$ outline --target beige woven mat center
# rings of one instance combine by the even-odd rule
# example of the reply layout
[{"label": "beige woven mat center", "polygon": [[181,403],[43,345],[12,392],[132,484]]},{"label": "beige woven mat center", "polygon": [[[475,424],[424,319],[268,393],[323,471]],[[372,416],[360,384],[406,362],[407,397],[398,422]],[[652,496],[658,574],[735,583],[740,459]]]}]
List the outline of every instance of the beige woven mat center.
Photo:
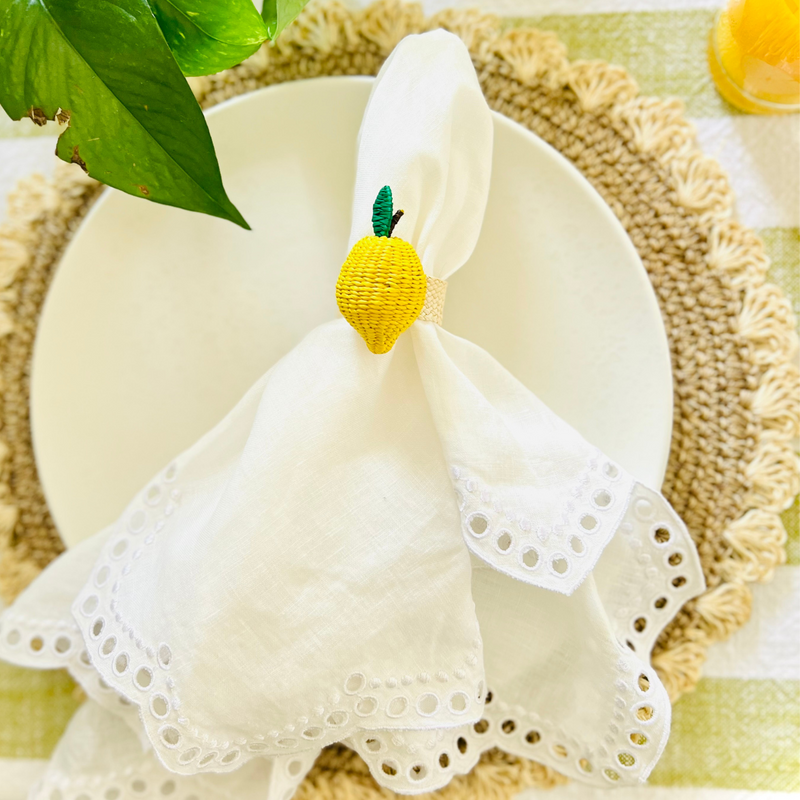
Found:
[{"label": "beige woven mat center", "polygon": [[[790,307],[778,288],[763,281],[769,263],[758,238],[731,218],[732,193],[719,164],[698,152],[680,102],[640,97],[635,82],[623,69],[599,62],[567,62],[565,50],[554,35],[530,29],[502,30],[497,19],[472,11],[447,11],[427,20],[418,6],[386,0],[358,13],[336,4],[309,7],[273,48],[264,48],[241,66],[215,76],[190,80],[203,107],[269,84],[324,75],[374,75],[402,36],[442,26],[460,35],[470,49],[489,105],[537,134],[571,160],[602,195],[626,228],[649,274],[659,301],[670,342],[675,388],[673,441],[663,492],[684,519],[698,546],[709,590],[687,605],[659,639],[652,659],[673,699],[697,684],[708,644],[726,637],[748,619],[751,599],[748,582],[766,580],[783,560],[785,535],[779,515],[800,487],[800,475],[791,442],[800,422],[793,399],[800,391],[800,380],[791,360],[798,347]],[[62,168],[51,182],[31,177],[11,196],[9,220],[0,230],[0,591],[8,602],[62,549],[38,482],[31,446],[28,411],[28,380],[31,351],[41,305],[64,246],[100,190],[76,168]],[[564,779],[545,767],[492,750],[469,776],[457,779],[437,796],[448,798],[507,798],[526,786],[549,786]],[[373,783],[363,762],[343,747],[326,750],[300,791],[299,798],[374,798],[391,796]]]}]

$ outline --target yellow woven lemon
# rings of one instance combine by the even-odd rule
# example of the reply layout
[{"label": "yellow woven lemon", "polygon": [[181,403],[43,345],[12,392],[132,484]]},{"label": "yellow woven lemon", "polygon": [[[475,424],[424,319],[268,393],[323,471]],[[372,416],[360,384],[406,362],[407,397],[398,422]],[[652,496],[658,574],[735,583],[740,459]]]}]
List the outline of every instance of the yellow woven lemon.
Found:
[{"label": "yellow woven lemon", "polygon": [[363,238],[354,245],[341,269],[336,286],[337,305],[343,316],[363,338],[372,353],[381,354],[389,352],[402,332],[408,328],[420,314],[425,301],[427,280],[420,261],[412,245],[391,235],[403,212],[392,213],[392,197],[390,188],[386,185],[380,191],[373,207],[373,228],[375,235]]}]

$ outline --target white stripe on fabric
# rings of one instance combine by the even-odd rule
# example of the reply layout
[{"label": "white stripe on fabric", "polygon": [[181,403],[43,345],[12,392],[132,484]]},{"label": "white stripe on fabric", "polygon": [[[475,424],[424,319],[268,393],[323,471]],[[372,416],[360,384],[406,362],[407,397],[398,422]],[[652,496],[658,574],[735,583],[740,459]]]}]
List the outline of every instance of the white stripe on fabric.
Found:
[{"label": "white stripe on fabric", "polygon": [[785,566],[777,569],[774,577],[770,583],[753,585],[753,609],[751,618],[747,624],[727,641],[711,646],[703,675],[707,677],[751,679],[789,679],[800,680],[800,566]]},{"label": "white stripe on fabric", "polygon": [[24,137],[13,139],[5,139],[0,141],[0,158],[2,162],[0,169],[0,223],[6,218],[7,210],[6,196],[14,187],[18,180],[37,172],[48,176],[52,175],[53,169],[56,162],[55,149],[57,137],[48,136],[46,137]]},{"label": "white stripe on fabric", "polygon": [[549,790],[528,790],[516,796],[515,800],[788,800],[797,794],[766,791],[748,791],[740,789],[716,789],[689,787],[681,788],[644,786],[618,789],[606,789],[592,788],[575,782]]},{"label": "white stripe on fabric", "polygon": [[25,800],[28,796],[29,791],[37,780],[41,778],[47,764],[47,760],[33,759],[12,759],[0,758],[0,800]]},{"label": "white stripe on fabric", "polygon": [[771,227],[794,227],[800,225],[800,116],[741,116],[693,119],[701,148],[705,154],[719,161],[728,174],[737,197],[737,216],[746,226],[758,228]]}]

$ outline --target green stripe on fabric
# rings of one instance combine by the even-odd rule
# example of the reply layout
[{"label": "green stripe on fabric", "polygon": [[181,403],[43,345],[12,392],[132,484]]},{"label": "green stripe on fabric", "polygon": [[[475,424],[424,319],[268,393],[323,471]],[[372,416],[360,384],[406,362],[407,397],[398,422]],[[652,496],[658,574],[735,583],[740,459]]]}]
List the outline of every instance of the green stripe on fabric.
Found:
[{"label": "green stripe on fabric", "polygon": [[75,684],[66,672],[60,670],[44,671],[24,669],[0,662],[0,758],[48,758],[81,701],[80,693]]},{"label": "green stripe on fabric", "polygon": [[[740,113],[721,98],[715,89],[708,70],[706,54],[709,33],[716,10],[706,9],[567,15],[552,15],[520,18],[508,17],[503,21],[510,26],[530,25],[555,32],[568,48],[571,59],[600,59],[626,67],[636,79],[645,94],[659,96],[679,96],[686,102],[689,115],[697,117],[717,117]],[[42,130],[27,121],[12,123],[0,110],[0,137],[37,135]]]},{"label": "green stripe on fabric", "polygon": [[684,100],[689,117],[719,117],[740,113],[721,98],[714,86],[707,64],[707,44],[716,11],[711,9],[569,15],[552,15],[537,17],[507,18],[503,21],[510,26],[530,26],[555,32],[568,49],[570,59],[602,60],[625,67],[637,81],[643,94],[662,97],[677,96]]},{"label": "green stripe on fabric", "polygon": [[752,680],[704,678],[695,691],[683,697],[674,706],[670,742],[649,781],[653,784],[667,786],[684,786],[789,792],[800,791],[800,749],[797,742],[797,733],[800,728],[800,680]]},{"label": "green stripe on fabric", "polygon": [[[791,303],[800,333],[800,228],[794,227],[782,228],[776,227],[760,229],[758,233],[764,242],[766,251],[772,261],[767,279],[777,285],[785,292]],[[800,499],[795,498],[794,504],[781,515],[787,534],[786,552],[788,565],[800,565]]]},{"label": "green stripe on fabric", "polygon": [[800,228],[796,227],[782,228],[761,228],[758,233],[764,242],[766,251],[772,262],[768,275],[768,280],[776,284],[786,293],[790,300],[800,326]]},{"label": "green stripe on fabric", "polygon": [[57,135],[62,129],[54,122],[49,122],[43,126],[37,126],[28,117],[18,121],[11,120],[4,111],[0,107],[0,139],[7,138],[23,138],[41,136],[50,136]]}]

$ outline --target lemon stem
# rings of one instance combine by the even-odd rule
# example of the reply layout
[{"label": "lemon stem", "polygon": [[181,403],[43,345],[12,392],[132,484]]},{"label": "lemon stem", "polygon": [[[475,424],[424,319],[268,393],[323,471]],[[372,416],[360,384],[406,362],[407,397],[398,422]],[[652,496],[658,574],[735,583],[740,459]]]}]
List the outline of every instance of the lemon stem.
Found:
[{"label": "lemon stem", "polygon": [[391,222],[388,233],[388,236],[391,237],[395,227],[401,218],[404,214],[404,210],[397,210],[392,217]]}]

